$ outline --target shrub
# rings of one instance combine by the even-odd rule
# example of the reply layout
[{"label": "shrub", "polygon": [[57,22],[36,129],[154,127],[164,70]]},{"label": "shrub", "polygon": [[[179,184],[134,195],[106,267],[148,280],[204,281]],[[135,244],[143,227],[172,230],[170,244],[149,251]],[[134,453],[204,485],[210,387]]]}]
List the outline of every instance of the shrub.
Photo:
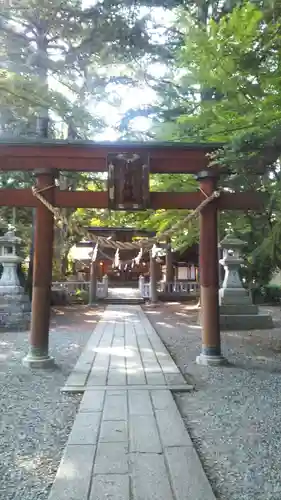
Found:
[{"label": "shrub", "polygon": [[281,302],[281,286],[275,285],[266,285],[258,287],[252,289],[251,291],[252,297],[253,302],[257,304],[262,303],[276,304]]},{"label": "shrub", "polygon": [[89,300],[89,292],[84,290],[77,290],[75,294],[74,301],[78,303],[87,304],[88,304]]}]

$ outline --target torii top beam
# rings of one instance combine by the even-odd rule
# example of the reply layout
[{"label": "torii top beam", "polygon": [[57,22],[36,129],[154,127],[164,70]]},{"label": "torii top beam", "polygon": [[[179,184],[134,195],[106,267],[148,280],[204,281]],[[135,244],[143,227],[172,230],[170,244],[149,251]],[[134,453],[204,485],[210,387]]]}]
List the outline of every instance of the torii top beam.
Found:
[{"label": "torii top beam", "polygon": [[207,168],[209,161],[208,154],[223,146],[217,143],[202,144],[170,142],[163,143],[153,142],[138,143],[134,142],[104,142],[98,143],[90,141],[81,141],[40,139],[30,140],[0,140],[0,170],[5,171],[18,170],[30,171],[40,168],[49,168],[57,170],[102,172],[107,171],[107,158],[109,154],[128,152],[150,155],[150,173],[196,173]]}]

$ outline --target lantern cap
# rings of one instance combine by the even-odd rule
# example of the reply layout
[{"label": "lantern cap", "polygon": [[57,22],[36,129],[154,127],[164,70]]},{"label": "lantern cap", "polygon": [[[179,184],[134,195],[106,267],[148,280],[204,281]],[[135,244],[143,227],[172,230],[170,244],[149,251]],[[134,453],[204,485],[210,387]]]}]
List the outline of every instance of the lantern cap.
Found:
[{"label": "lantern cap", "polygon": [[220,243],[220,247],[222,248],[229,249],[236,249],[241,248],[246,245],[246,242],[237,237],[230,233],[228,233],[222,240]]}]

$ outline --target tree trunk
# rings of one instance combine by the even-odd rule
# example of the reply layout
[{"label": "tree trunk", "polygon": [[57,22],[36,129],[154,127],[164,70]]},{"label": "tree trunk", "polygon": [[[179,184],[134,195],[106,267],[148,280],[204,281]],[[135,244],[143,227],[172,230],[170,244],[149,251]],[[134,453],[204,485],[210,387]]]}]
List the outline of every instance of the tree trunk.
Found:
[{"label": "tree trunk", "polygon": [[61,261],[61,273],[62,277],[65,277],[68,269],[68,260],[69,250],[66,250],[62,256]]}]

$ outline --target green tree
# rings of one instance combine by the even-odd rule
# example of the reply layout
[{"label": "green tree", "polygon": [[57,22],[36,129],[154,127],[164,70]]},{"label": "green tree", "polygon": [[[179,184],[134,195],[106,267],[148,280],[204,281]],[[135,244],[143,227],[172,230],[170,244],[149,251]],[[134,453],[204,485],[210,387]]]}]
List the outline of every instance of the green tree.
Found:
[{"label": "green tree", "polygon": [[192,24],[188,18],[184,20],[183,27],[186,31],[185,43],[181,51],[181,64],[187,74],[193,78],[195,86],[213,89],[208,99],[199,102],[196,114],[183,114],[171,135],[184,140],[221,141],[228,143],[212,160],[221,165],[232,169],[233,175],[224,179],[223,184],[234,191],[253,190],[267,193],[269,202],[266,211],[262,214],[242,214],[238,217],[228,214],[223,214],[222,221],[226,224],[231,221],[232,227],[248,242],[245,250],[248,263],[248,280],[254,280],[263,283],[269,281],[274,270],[281,264],[280,257],[280,168],[279,164],[280,148],[280,107],[280,18],[276,10],[261,9],[250,3],[246,3],[234,9],[232,13],[221,18],[219,22],[210,20],[206,28]]}]

